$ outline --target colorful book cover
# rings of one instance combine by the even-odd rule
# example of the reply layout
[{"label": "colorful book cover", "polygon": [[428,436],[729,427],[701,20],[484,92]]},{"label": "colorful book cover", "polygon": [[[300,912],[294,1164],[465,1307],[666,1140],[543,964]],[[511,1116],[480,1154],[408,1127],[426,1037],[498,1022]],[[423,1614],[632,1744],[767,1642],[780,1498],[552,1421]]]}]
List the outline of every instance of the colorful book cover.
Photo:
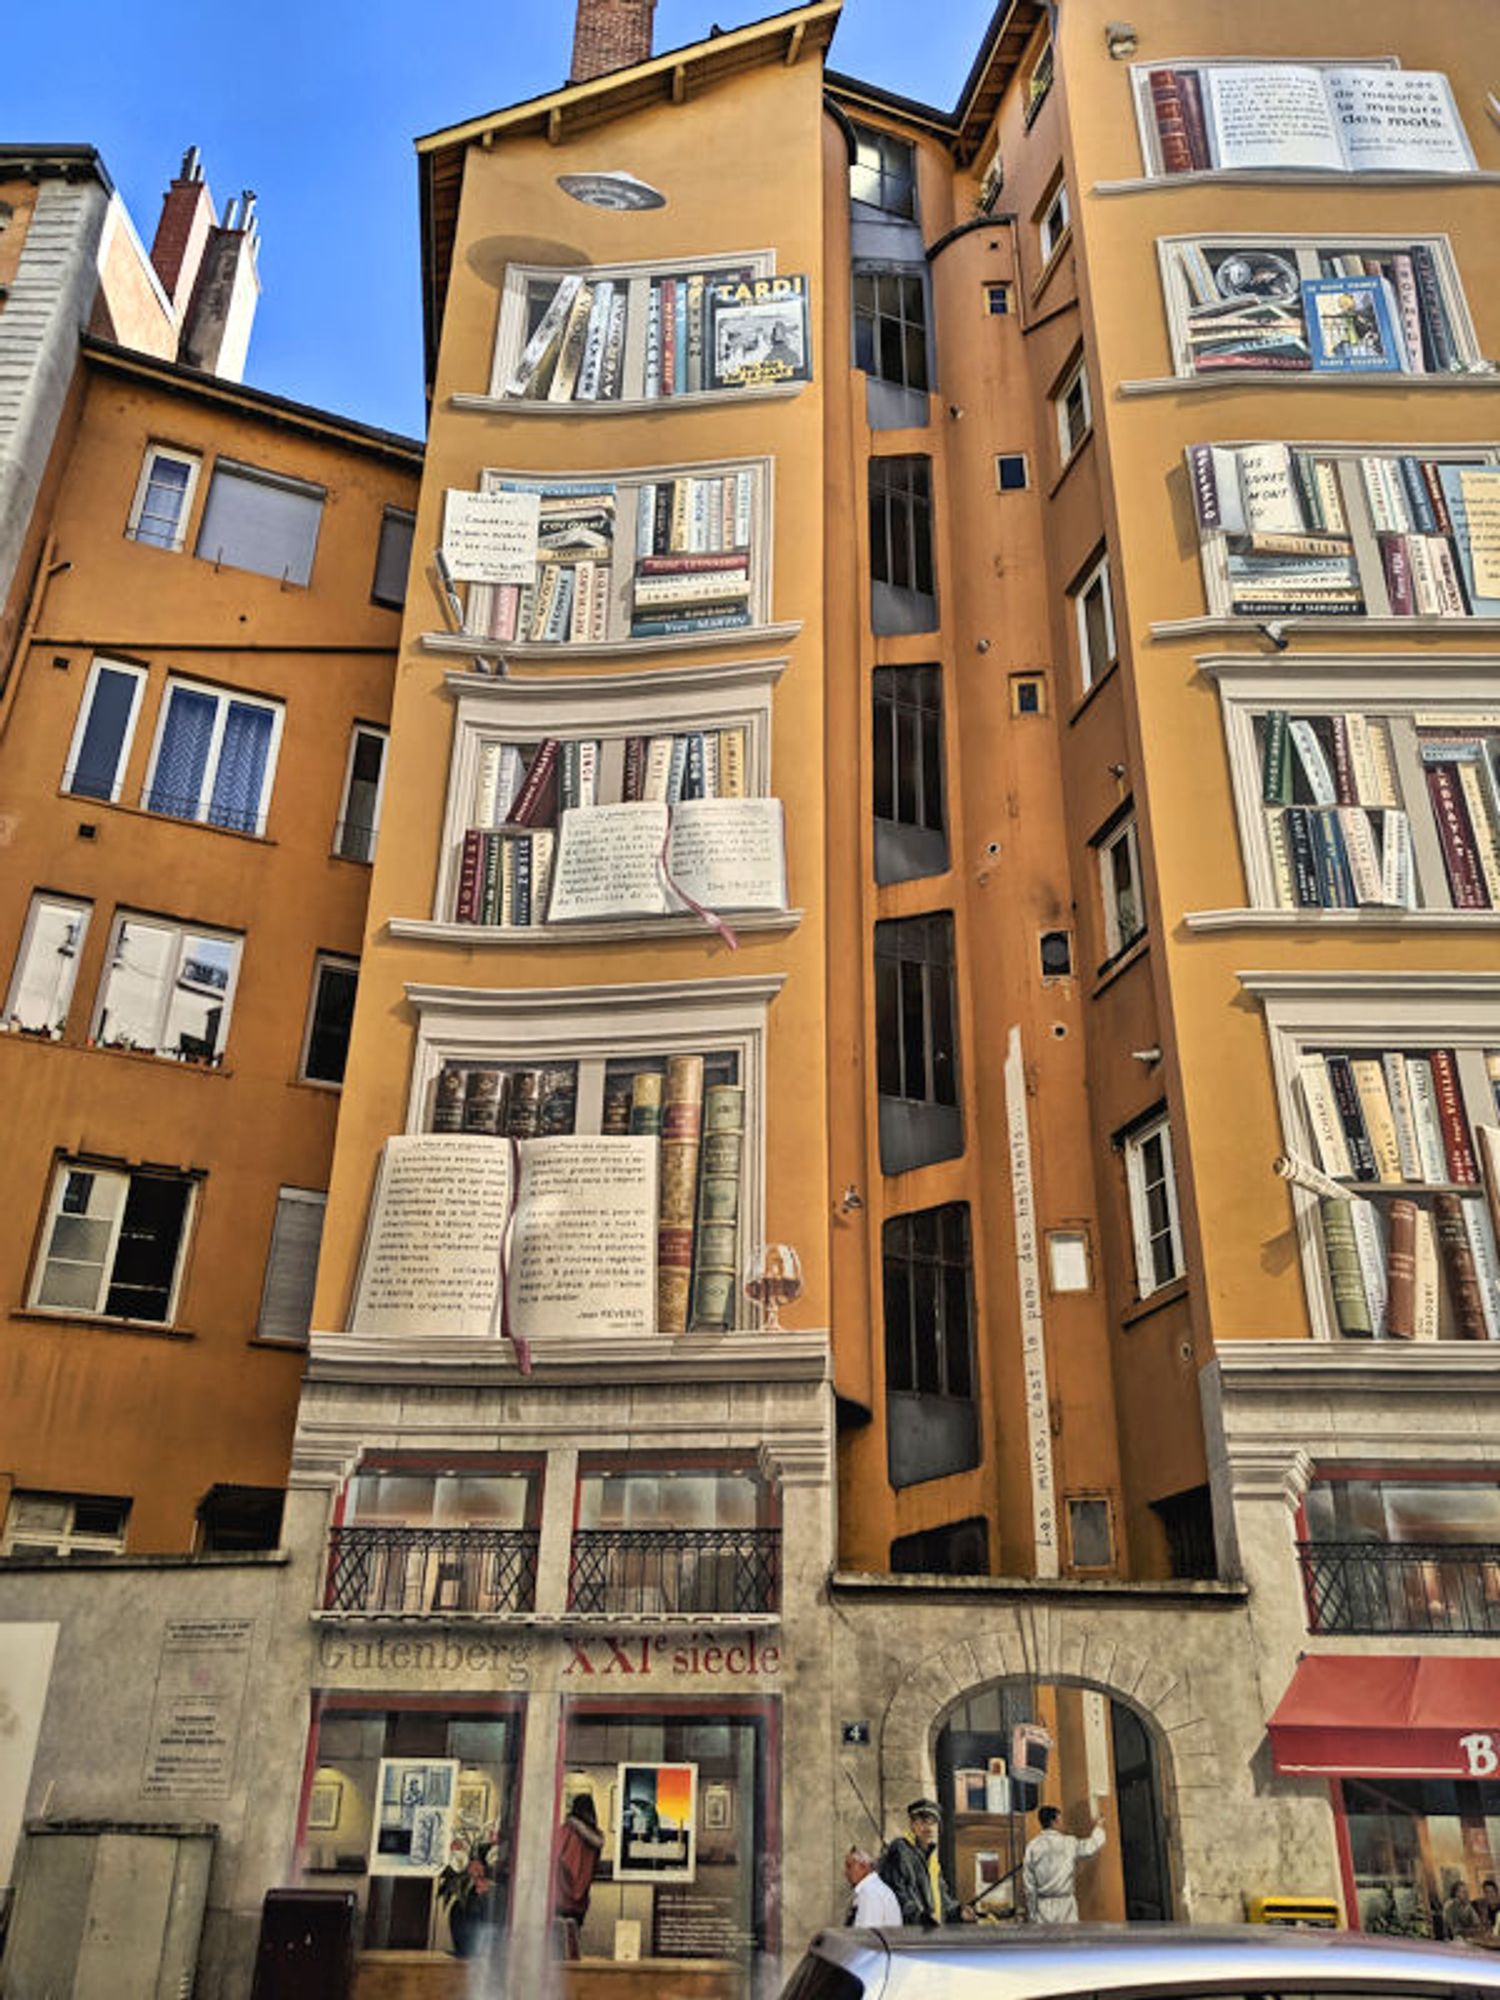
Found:
[{"label": "colorful book cover", "polygon": [[1336,277],[1301,281],[1306,326],[1313,369],[1319,372],[1405,372],[1406,356],[1398,326],[1396,309],[1388,281],[1378,276],[1361,278]]}]

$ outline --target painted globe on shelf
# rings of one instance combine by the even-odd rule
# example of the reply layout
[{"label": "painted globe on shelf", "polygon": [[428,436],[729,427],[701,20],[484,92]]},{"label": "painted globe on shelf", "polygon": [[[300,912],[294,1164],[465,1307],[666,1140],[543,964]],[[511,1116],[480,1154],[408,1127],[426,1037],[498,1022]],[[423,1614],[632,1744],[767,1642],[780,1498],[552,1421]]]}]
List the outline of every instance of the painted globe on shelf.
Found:
[{"label": "painted globe on shelf", "polygon": [[768,1243],[759,1247],[750,1259],[744,1283],[745,1294],[762,1309],[764,1330],[771,1332],[781,1332],[780,1308],[795,1302],[803,1292],[803,1281],[800,1260],[795,1249],[788,1244]]}]

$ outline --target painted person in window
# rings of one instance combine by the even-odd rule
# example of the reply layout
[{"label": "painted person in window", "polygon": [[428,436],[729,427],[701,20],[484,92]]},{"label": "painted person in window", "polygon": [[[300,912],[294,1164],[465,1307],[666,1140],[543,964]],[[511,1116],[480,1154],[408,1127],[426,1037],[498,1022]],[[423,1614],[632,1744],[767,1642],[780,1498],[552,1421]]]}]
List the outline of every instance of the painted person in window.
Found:
[{"label": "painted person in window", "polygon": [[974,1921],[973,1909],[959,1904],[943,1876],[937,1846],[942,1811],[932,1799],[920,1798],[908,1805],[909,1836],[899,1836],[890,1841],[880,1865],[880,1876],[895,1893],[904,1924],[931,1927],[956,1921]]},{"label": "painted person in window", "polygon": [[554,1908],[563,1933],[563,1955],[570,1959],[579,1957],[579,1930],[587,1914],[593,1882],[604,1842],[592,1796],[582,1792],[573,1798],[560,1832],[554,1868]]},{"label": "painted person in window", "polygon": [[1105,1829],[1096,1815],[1090,1835],[1081,1839],[1059,1830],[1060,1810],[1056,1805],[1042,1805],[1039,1810],[1040,1831],[1026,1846],[1022,1869],[1029,1921],[1036,1924],[1075,1924],[1080,1921],[1075,1889],[1077,1862],[1098,1852],[1105,1842]]},{"label": "painted person in window", "polygon": [[1460,1879],[1454,1883],[1449,1897],[1443,1907],[1443,1921],[1447,1937],[1456,1942],[1463,1942],[1479,1937],[1487,1928],[1480,1910],[1473,1902],[1466,1882]]}]

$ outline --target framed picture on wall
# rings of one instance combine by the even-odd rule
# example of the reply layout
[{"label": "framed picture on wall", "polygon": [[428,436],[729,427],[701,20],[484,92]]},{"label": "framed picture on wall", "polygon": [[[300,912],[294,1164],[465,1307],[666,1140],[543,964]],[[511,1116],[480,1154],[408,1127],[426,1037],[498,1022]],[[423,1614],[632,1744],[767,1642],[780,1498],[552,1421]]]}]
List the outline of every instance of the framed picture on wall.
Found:
[{"label": "framed picture on wall", "polygon": [[697,1765],[625,1763],[617,1767],[614,1876],[617,1881],[660,1882],[693,1882],[696,1870]]},{"label": "framed picture on wall", "polygon": [[731,1785],[720,1782],[706,1785],[702,1793],[702,1825],[706,1832],[723,1832],[732,1830],[734,1822],[734,1793]]},{"label": "framed picture on wall", "polygon": [[338,1779],[315,1781],[309,1791],[306,1825],[308,1832],[336,1830],[340,1822],[343,1785]]},{"label": "framed picture on wall", "polygon": [[384,1758],[380,1761],[377,1798],[368,1871],[374,1875],[435,1876],[447,1861],[452,1832],[459,1765],[454,1759]]},{"label": "framed picture on wall", "polygon": [[492,1805],[493,1796],[489,1782],[481,1778],[465,1778],[456,1787],[456,1818],[461,1825],[483,1828],[493,1819]]}]

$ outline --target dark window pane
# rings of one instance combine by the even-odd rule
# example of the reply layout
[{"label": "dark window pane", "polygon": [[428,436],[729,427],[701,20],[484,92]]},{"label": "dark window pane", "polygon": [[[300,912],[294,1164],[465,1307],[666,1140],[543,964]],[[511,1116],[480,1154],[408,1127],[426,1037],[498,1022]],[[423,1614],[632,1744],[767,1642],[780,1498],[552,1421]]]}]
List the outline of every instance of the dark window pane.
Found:
[{"label": "dark window pane", "polygon": [[162,1321],[168,1319],[171,1293],[190,1188],[187,1180],[136,1174],[130,1182],[104,1310],[108,1315]]},{"label": "dark window pane", "polygon": [[900,965],[900,995],[902,1042],[902,1096],[924,1098],[929,1097],[925,1009],[924,1005],[925,969],[909,960]]},{"label": "dark window pane", "polygon": [[319,967],[313,1015],[305,1067],[306,1076],[317,1081],[342,1082],[344,1075],[357,981],[355,968],[324,965]]},{"label": "dark window pane", "polygon": [[877,1049],[878,1053],[878,1088],[882,1094],[902,1096],[899,1022],[899,968],[895,961],[877,959],[876,968]]},{"label": "dark window pane", "polygon": [[875,818],[891,820],[899,817],[896,800],[896,753],[894,738],[899,722],[899,713],[880,697],[878,669],[874,707],[874,742],[873,805]]},{"label": "dark window pane", "polygon": [[883,1302],[884,1306],[887,1386],[902,1390],[911,1389],[915,1384],[915,1367],[912,1349],[911,1320],[912,1307],[910,1271],[902,1258],[887,1255],[884,1262]]},{"label": "dark window pane", "polygon": [[102,667],[96,676],[88,718],[73,771],[66,778],[67,789],[73,794],[107,800],[112,797],[137,686],[136,676]]}]

